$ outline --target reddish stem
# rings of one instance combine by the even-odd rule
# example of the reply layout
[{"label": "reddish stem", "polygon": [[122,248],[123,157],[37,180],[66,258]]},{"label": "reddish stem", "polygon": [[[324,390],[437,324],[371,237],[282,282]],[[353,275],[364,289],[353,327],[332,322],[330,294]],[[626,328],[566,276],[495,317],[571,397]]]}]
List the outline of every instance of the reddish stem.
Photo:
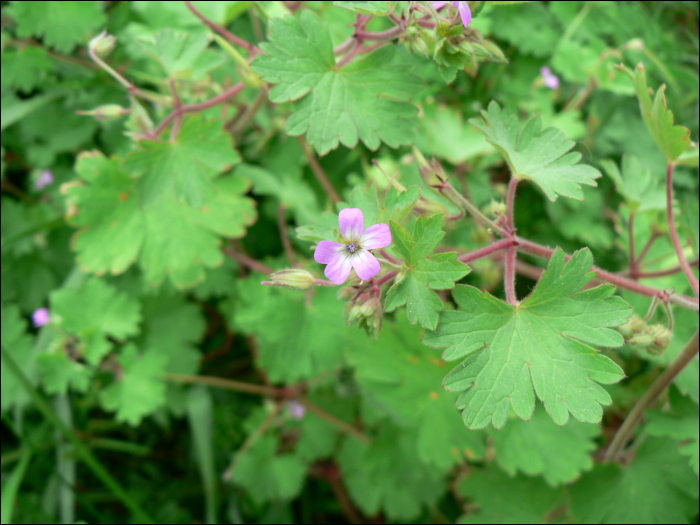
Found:
[{"label": "reddish stem", "polygon": [[[515,245],[508,248],[505,259],[504,287],[508,304],[515,305],[518,303],[515,289],[515,268],[517,251]],[[514,215],[515,197],[518,180],[516,177],[512,176],[509,183],[507,198],[506,223],[506,232],[512,236],[515,236]]]},{"label": "reddish stem", "polygon": [[517,305],[518,303],[515,291],[515,277],[516,255],[517,248],[513,246],[507,249],[505,260],[505,269],[504,284],[507,302],[511,305]]},{"label": "reddish stem", "polygon": [[636,260],[637,264],[641,264],[644,260],[648,254],[655,241],[659,238],[659,234],[653,231]]},{"label": "reddish stem", "polygon": [[227,256],[235,260],[249,268],[260,273],[268,275],[274,272],[274,270],[266,265],[230,248],[224,248],[223,253]]},{"label": "reddish stem", "polygon": [[[646,286],[631,280],[604,270],[594,265],[591,270],[597,273],[597,278],[608,282],[620,288],[626,289],[638,294],[651,297],[655,297],[662,291],[651,287]],[[533,255],[549,259],[554,253],[553,249],[538,244],[523,238],[516,236],[516,240],[520,251]],[[670,302],[689,309],[696,311],[700,308],[697,299],[675,293],[670,296]],[[567,261],[572,257],[567,254],[566,259]]]},{"label": "reddish stem", "polygon": [[403,263],[389,254],[388,254],[384,248],[383,248],[381,249],[380,250],[380,254],[386,259],[390,262],[397,265],[401,265]]},{"label": "reddish stem", "polygon": [[673,181],[674,163],[669,163],[667,167],[666,187],[667,203],[668,225],[672,240],[681,265],[693,289],[696,296],[700,297],[700,293],[698,281],[693,272],[683,252],[683,248],[679,239],[675,224],[673,209]]},{"label": "reddish stem", "polygon": [[219,95],[207,101],[195,104],[185,105],[178,107],[160,123],[156,129],[146,134],[145,138],[152,140],[159,136],[168,125],[175,119],[187,113],[196,112],[204,110],[217,105],[230,97],[235,95],[245,88],[245,84],[239,83],[223,92]]},{"label": "reddish stem", "polygon": [[377,32],[373,32],[362,30],[357,30],[354,36],[361,40],[376,40],[385,41],[392,40],[398,37],[402,34],[403,30],[400,26],[396,26],[392,28],[385,31]]},{"label": "reddish stem", "polygon": [[352,60],[359,52],[362,46],[362,41],[363,40],[359,39],[355,41],[355,45],[351,51],[337,64],[337,68],[341,68]]},{"label": "reddish stem", "polygon": [[639,267],[636,257],[636,251],[634,233],[634,222],[636,214],[636,211],[631,211],[628,220],[629,253],[629,259],[630,275],[634,281],[638,279]]},{"label": "reddish stem", "polygon": [[398,270],[394,270],[390,272],[389,272],[380,278],[375,281],[374,281],[373,285],[376,286],[380,286],[384,284],[392,279],[398,274]]},{"label": "reddish stem", "polygon": [[[680,272],[684,269],[679,265],[674,267],[663,270],[644,272],[638,272],[637,277],[638,279],[647,278],[653,278],[666,276],[675,274]],[[693,260],[688,263],[692,266],[698,266],[698,259]]]},{"label": "reddish stem", "polygon": [[251,55],[254,55],[262,51],[254,45],[238,37],[230,32],[226,29],[205,17],[200,11],[195,8],[191,1],[186,0],[185,2],[190,11],[202,21],[209,28],[218,33],[232,42],[241,46],[248,50]]},{"label": "reddish stem", "polygon": [[504,238],[489,245],[483,248],[479,249],[458,257],[457,260],[466,263],[486,257],[495,252],[497,252],[517,245],[517,241],[512,238]]}]

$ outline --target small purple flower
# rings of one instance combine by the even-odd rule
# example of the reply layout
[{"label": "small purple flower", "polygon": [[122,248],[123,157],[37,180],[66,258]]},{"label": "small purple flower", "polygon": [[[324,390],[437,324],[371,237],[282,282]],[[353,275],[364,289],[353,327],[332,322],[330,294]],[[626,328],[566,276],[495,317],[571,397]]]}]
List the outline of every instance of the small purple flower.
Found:
[{"label": "small purple flower", "polygon": [[35,327],[40,327],[45,325],[50,322],[50,315],[48,309],[43,307],[34,311],[32,315],[32,320]]},{"label": "small purple flower", "polygon": [[383,248],[390,245],[392,241],[390,229],[387,224],[377,224],[365,229],[363,213],[359,208],[349,208],[340,211],[339,217],[340,227],[343,242],[323,241],[319,242],[314,254],[315,260],[319,263],[327,265],[324,273],[328,279],[338,285],[343,284],[347,279],[353,267],[360,280],[369,280],[380,272],[380,263],[370,250]]},{"label": "small purple flower", "polygon": [[545,66],[540,69],[540,72],[543,78],[544,84],[548,88],[553,90],[558,89],[559,85],[559,78],[553,74],[550,68]]},{"label": "small purple flower", "polygon": [[[466,29],[468,27],[472,19],[472,14],[469,6],[467,1],[454,1],[453,4],[458,10],[463,24]],[[449,2],[443,1],[433,1],[432,3],[437,11]]]},{"label": "small purple flower", "polygon": [[289,414],[292,419],[301,420],[304,418],[306,412],[306,408],[303,404],[296,400],[292,399],[287,402],[287,409]]},{"label": "small purple flower", "polygon": [[53,174],[51,170],[46,169],[41,171],[37,178],[35,182],[35,188],[38,190],[42,190],[47,186],[53,184],[54,180]]}]

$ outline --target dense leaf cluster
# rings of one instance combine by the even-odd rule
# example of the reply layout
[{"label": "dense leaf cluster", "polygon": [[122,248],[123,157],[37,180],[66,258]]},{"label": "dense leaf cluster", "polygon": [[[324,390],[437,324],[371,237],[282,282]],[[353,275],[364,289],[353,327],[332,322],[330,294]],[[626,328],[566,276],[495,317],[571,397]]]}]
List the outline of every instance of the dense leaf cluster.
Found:
[{"label": "dense leaf cluster", "polygon": [[[437,10],[432,2],[13,2],[2,5],[2,274],[2,522],[236,522],[695,523],[698,515],[698,196],[698,4],[685,2],[467,2],[474,20],[465,28],[452,1]],[[362,209],[365,227],[388,224],[393,243],[377,251],[381,272],[365,282],[352,273],[345,285],[332,287],[312,255],[319,241],[342,241],[340,211]]]}]

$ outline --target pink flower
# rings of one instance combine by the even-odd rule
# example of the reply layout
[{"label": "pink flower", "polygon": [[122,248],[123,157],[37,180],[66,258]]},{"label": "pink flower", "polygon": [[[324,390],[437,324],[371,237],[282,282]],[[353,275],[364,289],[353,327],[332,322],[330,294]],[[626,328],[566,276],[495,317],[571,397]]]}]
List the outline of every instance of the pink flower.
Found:
[{"label": "pink flower", "polygon": [[50,316],[49,312],[47,308],[42,307],[34,311],[32,315],[32,320],[35,327],[40,327],[45,325],[50,322]]},{"label": "pink flower", "polygon": [[543,78],[544,84],[547,87],[551,89],[558,89],[559,85],[559,78],[551,72],[550,68],[545,66],[540,69],[540,72]]},{"label": "pink flower", "polygon": [[319,263],[327,265],[324,273],[328,279],[338,285],[343,284],[348,278],[352,267],[360,279],[369,280],[380,272],[380,263],[370,250],[383,248],[390,245],[392,241],[390,229],[387,224],[377,224],[365,229],[363,213],[359,208],[349,208],[340,211],[339,218],[342,242],[320,241],[314,253],[315,260]]},{"label": "pink flower", "polygon": [[35,187],[37,190],[41,190],[47,186],[53,184],[54,180],[53,174],[51,170],[46,169],[41,171],[37,178],[35,182]]},{"label": "pink flower", "polygon": [[[458,10],[463,24],[466,29],[472,20],[472,16],[470,8],[467,1],[454,1],[453,4]],[[448,2],[444,1],[433,1],[432,3],[436,10],[440,9]]]},{"label": "pink flower", "polygon": [[304,418],[306,411],[306,407],[301,403],[297,400],[293,399],[287,402],[287,407],[289,415],[292,419],[301,420]]}]

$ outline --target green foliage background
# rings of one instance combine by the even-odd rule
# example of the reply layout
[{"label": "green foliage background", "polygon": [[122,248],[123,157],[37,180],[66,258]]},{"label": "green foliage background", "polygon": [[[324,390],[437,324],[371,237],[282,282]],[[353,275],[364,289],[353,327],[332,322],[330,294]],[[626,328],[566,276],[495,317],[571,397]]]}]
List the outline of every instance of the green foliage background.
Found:
[{"label": "green foliage background", "polygon": [[[411,28],[373,53],[362,53],[340,68],[333,50],[351,36],[356,16],[373,15],[365,30],[389,31],[410,2],[193,2],[201,14],[264,51],[250,64],[244,49],[217,36],[181,2],[19,2],[2,2],[2,523],[248,522],[698,523],[698,358],[691,362],[647,415],[623,461],[604,463],[601,454],[635,403],[699,328],[697,312],[674,306],[673,338],[661,356],[614,330],[633,313],[644,316],[652,300],[608,286],[584,291],[592,263],[615,273],[628,270],[631,212],[637,253],[653,237],[642,271],[663,271],[679,263],[668,234],[664,186],[667,161],[675,160],[676,227],[697,276],[698,236],[698,113],[698,4],[694,2],[470,2],[475,18],[465,34],[461,27]],[[338,210],[361,207],[366,224],[391,223],[394,256],[407,263],[401,278],[382,296],[383,318],[364,317],[349,326],[350,292],[320,285],[307,292],[260,285],[268,271],[297,266],[323,278],[310,248],[335,236]],[[519,311],[503,302],[502,261],[485,257],[466,266],[455,258],[488,245],[490,233],[420,176],[421,154],[439,162],[455,187],[489,217],[505,197],[510,172],[520,180],[514,214],[519,236],[576,254],[567,266],[559,249],[548,262],[524,254],[515,291],[522,300],[534,290],[542,268],[549,271]],[[104,29],[118,41],[103,61],[133,85],[131,91],[89,57],[88,43]],[[177,107],[204,103],[241,83],[241,88],[219,104],[182,114],[178,133],[156,128]],[[693,295],[683,272],[641,279],[647,286]],[[508,349],[507,377],[490,372],[480,348]],[[519,375],[532,355],[541,360],[547,377]],[[559,377],[552,363],[574,351],[582,358]],[[544,342],[522,326],[548,326],[562,337]],[[548,66],[561,82],[557,89],[546,88],[540,68]],[[32,312],[48,307],[51,323],[33,327]],[[320,169],[341,198],[337,204],[317,174]],[[668,324],[664,308],[659,308],[649,322]],[[502,342],[517,339],[530,355]],[[39,184],[50,169],[52,184]],[[478,402],[489,413],[469,409]]]}]

